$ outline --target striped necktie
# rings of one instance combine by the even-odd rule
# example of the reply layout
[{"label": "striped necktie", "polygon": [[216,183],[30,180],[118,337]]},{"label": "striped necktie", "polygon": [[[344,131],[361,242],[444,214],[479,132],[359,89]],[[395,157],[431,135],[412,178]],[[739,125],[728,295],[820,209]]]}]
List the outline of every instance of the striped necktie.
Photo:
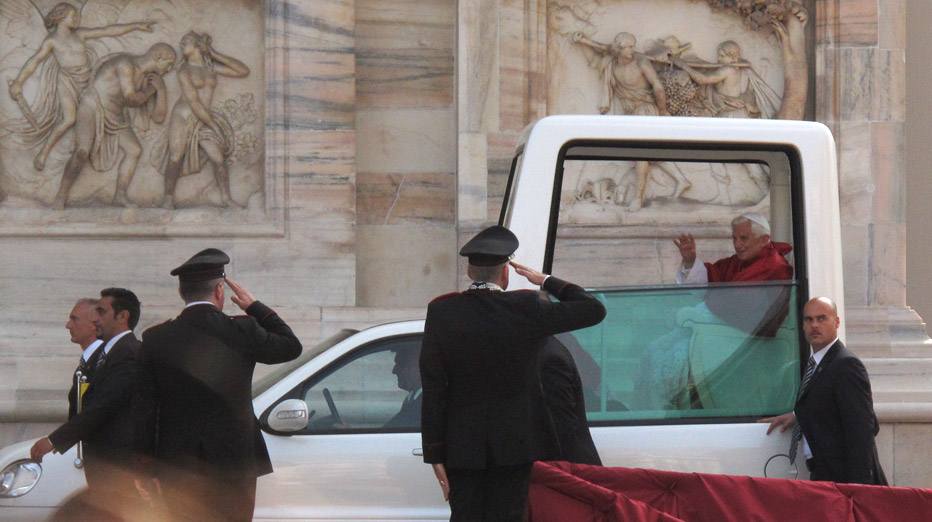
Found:
[{"label": "striped necktie", "polygon": [[[800,386],[797,398],[797,403],[806,390],[816,367],[816,363],[812,354],[808,360],[806,371]],[[798,420],[797,420],[794,426],[789,453],[790,462],[794,464],[797,453],[798,445],[801,440],[801,426]]]},{"label": "striped necktie", "polygon": [[87,360],[86,362],[82,356],[78,365],[75,371],[76,374],[79,370],[83,375],[87,376],[88,364]]},{"label": "striped necktie", "polygon": [[94,367],[94,375],[96,376],[100,371],[105,362],[106,354],[102,346],[98,351],[98,357],[95,362]]}]

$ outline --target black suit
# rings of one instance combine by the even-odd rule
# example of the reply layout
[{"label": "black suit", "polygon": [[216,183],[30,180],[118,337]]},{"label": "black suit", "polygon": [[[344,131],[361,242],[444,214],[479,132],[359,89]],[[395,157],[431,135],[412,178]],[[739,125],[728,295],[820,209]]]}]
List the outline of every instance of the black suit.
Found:
[{"label": "black suit", "polygon": [[69,404],[68,419],[70,419],[77,414],[77,388],[74,376],[78,371],[81,371],[83,376],[87,377],[87,382],[90,382],[87,362],[82,359],[72,375],[72,384],[67,396]]},{"label": "black suit", "polygon": [[812,452],[812,479],[838,482],[885,485],[887,482],[879,461],[874,438],[879,431],[879,425],[874,412],[869,378],[863,363],[838,340],[828,350],[816,369],[806,389],[796,403],[795,414]]},{"label": "black suit", "polygon": [[602,464],[588,427],[584,395],[580,375],[569,351],[556,337],[550,337],[546,341],[540,353],[539,364],[540,377],[545,400],[550,413],[560,446],[560,453],[551,459],[583,464],[600,465]]},{"label": "black suit", "polygon": [[[187,308],[176,318],[144,332],[140,358],[140,369],[133,406],[137,463],[142,472],[159,476],[165,489],[168,508],[183,516],[190,516],[193,509],[207,507],[209,515],[226,510],[222,516],[251,520],[255,490],[255,477],[272,472],[270,459],[252,406],[251,385],[255,363],[280,363],[299,357],[302,346],[287,324],[270,308],[256,300],[247,310],[248,316],[228,317],[212,304],[199,304]],[[199,502],[191,506],[186,502],[193,493]]]},{"label": "black suit", "polygon": [[[420,365],[423,388],[422,439],[425,462],[445,464],[452,487],[450,502],[454,520],[490,513],[504,520],[506,510],[511,509],[514,518],[522,519],[530,464],[559,454],[559,445],[541,391],[537,362],[538,353],[549,335],[598,324],[606,314],[603,305],[580,287],[550,276],[544,283],[545,290],[562,301],[549,302],[533,291],[503,292],[480,290],[442,296],[431,302],[428,308]],[[458,470],[500,470],[509,477],[501,481],[483,473],[460,474]],[[518,502],[505,508],[489,498],[498,492],[501,500]],[[462,488],[467,483],[477,486],[466,493]]]},{"label": "black suit", "polygon": [[419,393],[415,399],[405,399],[398,413],[383,426],[386,428],[415,428],[420,429],[421,423],[421,414],[423,393]]},{"label": "black suit", "polygon": [[[85,464],[85,474],[90,487],[104,486],[101,481],[112,482],[113,467],[127,468],[130,463],[132,436],[131,403],[133,385],[137,368],[136,364],[140,344],[131,331],[119,339],[105,356],[103,365],[93,374],[93,378],[84,395],[82,411],[52,433],[49,438],[57,451],[62,452],[66,451],[80,440],[84,442]],[[105,348],[101,345],[88,362],[88,367],[93,368]]]}]

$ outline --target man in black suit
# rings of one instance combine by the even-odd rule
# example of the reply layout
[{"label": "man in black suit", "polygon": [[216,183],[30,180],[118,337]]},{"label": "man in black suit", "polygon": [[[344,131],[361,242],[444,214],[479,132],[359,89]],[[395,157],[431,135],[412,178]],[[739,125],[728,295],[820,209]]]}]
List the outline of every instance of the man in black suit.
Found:
[{"label": "man in black suit", "polygon": [[571,353],[557,337],[553,336],[546,339],[538,360],[542,390],[560,445],[560,453],[549,459],[581,464],[603,465],[591,436],[587,422],[585,402],[581,378]]},{"label": "man in black suit", "polygon": [[139,343],[132,332],[140,317],[140,302],[133,292],[122,288],[109,288],[102,291],[96,307],[97,316],[95,324],[98,338],[105,342],[88,361],[92,374],[92,379],[83,397],[82,411],[47,437],[36,442],[31,449],[31,459],[41,462],[43,456],[50,451],[65,452],[80,440],[84,443],[85,475],[90,492],[106,500],[116,513],[121,513],[135,496],[132,486],[132,476],[129,470],[132,434],[131,409],[132,385],[136,374]]},{"label": "man in black suit", "polygon": [[469,259],[468,275],[474,282],[467,291],[438,297],[428,307],[420,364],[423,387],[422,440],[425,462],[432,464],[445,497],[449,500],[454,521],[488,520],[523,521],[532,462],[559,455],[559,445],[541,390],[537,358],[547,336],[600,323],[606,313],[602,304],[580,287],[511,262],[517,273],[558,298],[560,302],[545,301],[537,291],[505,292],[509,279],[509,259],[518,246],[518,239],[505,227],[495,226],[480,232],[459,251]]},{"label": "man in black suit", "polygon": [[[137,475],[136,485],[145,500],[161,492],[165,506],[176,520],[207,520],[252,521],[257,477],[272,472],[270,459],[252,405],[251,386],[255,363],[274,364],[288,361],[300,356],[303,347],[288,325],[269,307],[255,299],[246,288],[225,277],[224,267],[231,259],[222,251],[211,248],[200,252],[170,273],[179,276],[179,293],[187,305],[178,317],[145,331],[140,352],[140,369],[133,402]],[[231,317],[222,312],[225,299],[224,282],[234,292],[231,300],[248,315]]]},{"label": "man in black suit", "polygon": [[389,420],[383,427],[388,428],[420,428],[421,420],[422,397],[423,397],[419,365],[420,346],[399,348],[395,351],[394,364],[392,372],[397,378],[397,384],[399,388],[408,392],[398,413]]},{"label": "man in black suit", "polygon": [[838,340],[837,332],[840,322],[835,303],[826,297],[817,297],[809,301],[804,308],[804,333],[813,350],[804,374],[794,411],[776,417],[766,418],[759,421],[769,423],[768,434],[778,427],[783,431],[793,428],[794,434],[790,451],[791,461],[795,458],[799,442],[812,480],[881,485],[888,485],[879,461],[875,441],[879,426],[873,407],[869,377],[863,363]]},{"label": "man in black suit", "polygon": [[[75,373],[80,371],[89,384],[91,369],[88,362],[102,342],[97,336],[95,323],[97,315],[96,307],[98,299],[94,298],[84,298],[77,301],[70,313],[66,326],[70,333],[72,342],[79,345],[83,351]],[[68,419],[72,418],[77,412],[77,388],[76,381],[72,377],[72,385],[68,393],[69,409]]]}]

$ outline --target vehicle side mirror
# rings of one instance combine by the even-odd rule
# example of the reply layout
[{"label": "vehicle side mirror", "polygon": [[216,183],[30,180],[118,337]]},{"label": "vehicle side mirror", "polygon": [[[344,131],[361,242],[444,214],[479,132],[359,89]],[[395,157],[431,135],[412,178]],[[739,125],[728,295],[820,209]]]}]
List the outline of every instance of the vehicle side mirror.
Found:
[{"label": "vehicle side mirror", "polygon": [[305,429],[313,412],[309,412],[307,404],[305,401],[298,399],[288,399],[276,405],[270,413],[267,419],[268,425],[271,429],[280,432],[293,432]]}]

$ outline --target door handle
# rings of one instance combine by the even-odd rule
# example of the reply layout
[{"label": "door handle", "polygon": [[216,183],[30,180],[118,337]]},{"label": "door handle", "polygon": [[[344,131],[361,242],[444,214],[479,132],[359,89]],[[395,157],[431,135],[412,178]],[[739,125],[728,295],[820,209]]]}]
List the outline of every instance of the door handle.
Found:
[{"label": "door handle", "polygon": [[423,456],[423,449],[421,448],[416,448],[412,450],[412,455],[415,456]]}]

